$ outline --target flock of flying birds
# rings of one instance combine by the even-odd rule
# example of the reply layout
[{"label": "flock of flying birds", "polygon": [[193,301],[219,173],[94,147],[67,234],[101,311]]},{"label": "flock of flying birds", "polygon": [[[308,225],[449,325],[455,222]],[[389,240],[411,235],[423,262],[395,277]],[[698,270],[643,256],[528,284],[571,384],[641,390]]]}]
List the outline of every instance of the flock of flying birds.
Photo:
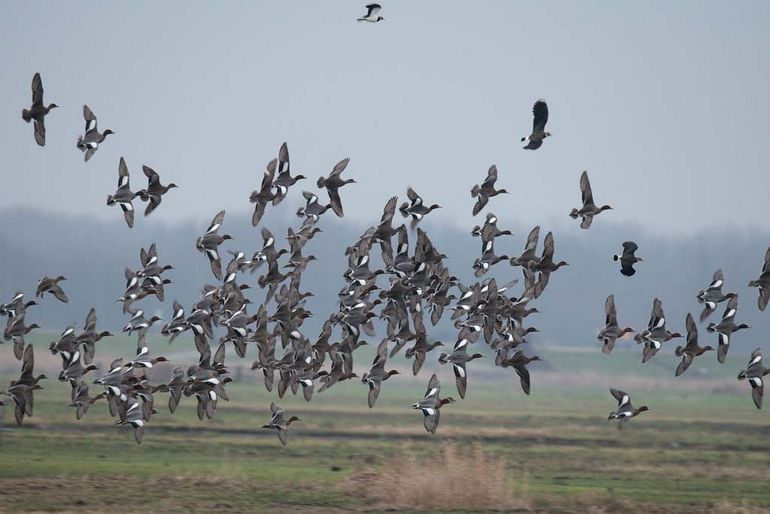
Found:
[{"label": "flock of flying birds", "polygon": [[[147,371],[168,359],[162,356],[151,357],[145,334],[160,318],[146,318],[139,304],[148,295],[164,301],[170,265],[162,264],[155,243],[140,252],[139,268],[125,270],[126,290],[119,300],[130,317],[122,332],[138,337],[135,357],[115,360],[101,376],[86,378],[93,370],[98,341],[113,334],[98,330],[96,311],[92,307],[81,331],[69,326],[49,348],[63,360],[58,379],[71,383],[71,404],[80,420],[94,403],[104,399],[117,424],[131,426],[138,444],[155,410],[156,396],[167,392],[169,412],[173,413],[183,398],[195,397],[199,419],[212,418],[220,400],[228,400],[226,385],[232,381],[226,361],[245,357],[248,346],[255,345],[259,356],[250,367],[263,373],[265,387],[282,398],[288,390],[311,401],[317,386],[320,393],[345,380],[359,378],[368,389],[368,406],[374,407],[384,383],[399,372],[388,367],[388,360],[403,350],[417,376],[430,352],[445,345],[428,337],[427,322],[434,326],[447,315],[459,333],[453,347],[437,356],[438,363],[451,365],[459,398],[466,398],[470,363],[484,355],[469,350],[482,340],[495,355],[494,363],[517,373],[524,393],[530,394],[529,364],[540,358],[525,355],[526,336],[538,329],[525,325],[525,318],[539,311],[530,304],[544,293],[552,274],[568,263],[554,260],[554,236],[548,231],[539,254],[540,226],[533,227],[519,256],[496,255],[495,240],[512,232],[498,228],[498,218],[490,212],[470,233],[482,241],[481,254],[472,265],[477,282],[465,285],[448,271],[444,257],[418,223],[440,205],[428,205],[411,186],[398,210],[411,226],[393,224],[399,199],[395,196],[386,201],[381,218],[345,250],[349,266],[342,276],[338,310],[329,316],[314,341],[303,333],[302,324],[312,313],[305,309],[305,300],[313,294],[302,289],[302,276],[315,257],[304,253],[306,244],[321,231],[316,222],[330,210],[341,219],[344,213],[339,189],[357,181],[342,177],[350,159],[343,159],[316,182],[319,192],[303,191],[304,205],[297,212],[302,224],[288,231],[285,248],[267,227],[261,226],[262,247],[250,255],[235,250],[225,263],[220,247],[232,237],[222,232],[226,211],[220,211],[194,245],[207,258],[217,285],[205,285],[188,310],[174,300],[171,319],[160,330],[170,341],[189,331],[200,359],[188,368],[175,367],[167,383],[151,384]],[[34,349],[23,337],[38,326],[26,323],[26,310],[37,303],[18,291],[0,310],[7,318],[3,339],[13,341],[13,353],[22,363],[21,376],[2,392],[13,400],[17,424],[33,414],[33,392],[42,388],[43,375],[34,376]],[[267,165],[259,186],[249,197],[254,206],[252,225],[258,227],[268,206],[278,205],[305,176],[292,173],[287,143]],[[699,321],[704,322],[722,302],[728,302],[720,322],[709,324],[707,330],[718,334],[717,357],[724,363],[732,334],[749,326],[735,323],[738,295],[722,292],[725,277],[717,270],[710,285],[696,295],[704,308]],[[118,167],[118,186],[106,204],[121,206],[128,227],[134,226],[134,199],[149,202],[144,215],[152,213],[175,184],[163,185],[157,172],[143,165],[148,187],[137,192],[131,189],[127,164],[121,157]],[[669,340],[683,336],[668,331],[661,300],[655,299],[647,328],[633,338],[643,346],[642,362],[648,362]],[[439,378],[432,374],[424,398],[411,405],[422,412],[426,431],[436,433],[442,407],[456,400],[442,396]],[[46,136],[44,120],[56,104],[44,105],[41,76],[37,73],[32,80],[32,106],[22,111],[23,120],[34,123],[34,141],[44,147]],[[587,172],[579,177],[583,203],[568,214],[587,230],[595,218],[611,206],[595,204]],[[697,325],[689,313],[686,320],[686,344],[675,349],[682,359],[675,375],[684,374],[695,358],[713,348],[699,345]],[[383,320],[386,329],[369,370],[360,377],[354,372],[354,351],[375,336],[374,317]],[[99,131],[94,113],[84,105],[85,131],[76,143],[88,162],[112,130]],[[598,335],[604,353],[611,353],[617,339],[634,330],[620,327],[612,294],[605,300],[606,325]],[[507,192],[496,188],[498,172],[493,164],[484,181],[472,187],[474,217],[484,210],[491,198]],[[755,406],[761,409],[764,374],[761,351],[757,348],[739,379],[749,381]],[[548,105],[540,99],[533,106],[533,128],[524,149],[537,150],[547,137]],[[502,284],[483,276],[503,260],[523,271],[523,291],[517,296],[511,293],[518,280]],[[288,426],[299,419],[271,403],[271,420],[262,427],[276,430],[281,443],[286,444]],[[262,268],[256,284],[267,291],[264,302],[250,315],[244,278]],[[644,406],[634,409],[626,392],[610,389],[619,406],[608,418],[625,421],[648,409]],[[758,279],[748,285],[759,289],[759,310],[765,310],[770,296],[770,248]],[[68,302],[59,277],[40,279],[35,295]],[[637,244],[625,241],[622,254],[614,256],[625,276],[633,276]],[[381,22],[380,5],[370,4],[362,21]],[[383,267],[373,267],[372,250],[378,248]],[[99,392],[93,395],[88,383],[98,386]]]}]

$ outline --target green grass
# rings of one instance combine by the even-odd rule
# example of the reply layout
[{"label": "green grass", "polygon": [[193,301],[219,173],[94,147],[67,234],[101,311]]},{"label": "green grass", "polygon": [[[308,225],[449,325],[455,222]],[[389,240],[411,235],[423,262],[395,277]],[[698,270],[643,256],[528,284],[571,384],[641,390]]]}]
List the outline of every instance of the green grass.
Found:
[{"label": "green grass", "polygon": [[[770,470],[770,427],[766,413],[753,408],[747,385],[736,382],[739,355],[722,367],[705,358],[678,380],[673,377],[676,360],[670,348],[642,367],[637,351],[617,351],[608,356],[595,352],[537,349],[547,364],[532,364],[532,396],[524,396],[511,370],[495,370],[486,359],[470,363],[468,398],[444,408],[437,437],[430,437],[423,429],[421,415],[408,406],[422,396],[433,364],[416,379],[404,373],[385,383],[375,409],[366,407],[366,388],[358,381],[343,383],[307,402],[290,394],[278,403],[302,420],[291,427],[289,444],[283,448],[273,431],[258,428],[269,419],[269,402],[277,397],[265,391],[255,374],[248,369],[252,356],[229,365],[243,364],[239,381],[227,387],[232,401],[220,403],[214,420],[198,421],[193,400],[185,399],[175,415],[168,414],[165,395],[159,394],[143,445],[135,445],[130,429],[115,426],[103,403],[95,404],[84,420],[77,421],[69,404],[69,385],[49,379],[35,396],[35,415],[16,428],[11,407],[0,408],[4,424],[0,434],[0,510],[81,511],[200,511],[223,509],[232,511],[277,510],[375,510],[387,507],[373,502],[363,490],[350,489],[351,481],[404,454],[435,455],[445,443],[462,448],[478,445],[491,455],[504,459],[518,495],[533,509],[572,511],[595,507],[619,511],[699,511],[719,507],[730,511],[742,506],[770,508],[770,493],[765,478]],[[635,404],[648,404],[652,408],[620,430],[605,418],[615,405],[607,390],[608,384],[628,390]],[[117,338],[99,348],[102,370],[115,354],[131,357],[135,346],[130,340]],[[188,361],[185,340],[169,348],[165,343],[153,343],[153,353]],[[38,368],[59,365],[45,350],[51,338],[39,337],[35,340]],[[443,394],[457,396],[449,368],[435,366],[443,383]],[[0,384],[12,379],[18,364],[3,360]],[[372,349],[362,349],[356,362],[368,364]],[[406,370],[407,362],[397,358],[392,364]]]}]

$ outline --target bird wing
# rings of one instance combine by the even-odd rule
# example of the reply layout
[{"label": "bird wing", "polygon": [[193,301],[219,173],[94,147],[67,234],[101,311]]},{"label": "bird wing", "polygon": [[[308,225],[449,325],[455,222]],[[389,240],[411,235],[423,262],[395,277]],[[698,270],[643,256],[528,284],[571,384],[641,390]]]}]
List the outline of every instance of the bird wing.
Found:
[{"label": "bird wing", "polygon": [[96,117],[87,105],[84,105],[83,110],[83,115],[86,122],[85,127],[85,134],[87,134],[91,131],[97,130],[97,119]]},{"label": "bird wing", "polygon": [[433,397],[437,398],[440,392],[440,383],[435,372],[430,378],[427,390],[425,394],[425,399]]},{"label": "bird wing", "polygon": [[118,189],[125,188],[129,188],[129,172],[125,161],[123,157],[121,157],[119,163]]},{"label": "bird wing", "polygon": [[609,295],[605,302],[605,308],[606,322],[605,322],[607,326],[617,326],[617,316],[615,303],[614,299],[614,295]]},{"label": "bird wing", "polygon": [[488,170],[488,174],[481,187],[487,186],[488,187],[493,187],[496,182],[498,178],[498,173],[496,165],[492,165]]},{"label": "bird wing", "polygon": [[395,212],[397,201],[397,196],[392,196],[388,201],[385,206],[383,210],[383,214],[381,218],[381,223],[391,223]]},{"label": "bird wing", "polygon": [[533,105],[533,134],[543,134],[548,119],[548,107],[544,99],[540,99]]},{"label": "bird wing", "polygon": [[737,296],[732,296],[728,302],[725,310],[723,314],[723,320],[728,320],[734,318],[737,311],[737,304],[738,300]]},{"label": "bird wing", "polygon": [[279,150],[278,169],[279,174],[284,173],[288,173],[290,170],[290,163],[288,147],[286,142],[283,142]]},{"label": "bird wing", "polygon": [[687,370],[694,359],[694,357],[690,354],[683,354],[683,360],[679,364],[676,369],[675,376],[679,376]]},{"label": "bird wing", "polygon": [[521,386],[525,394],[530,395],[530,375],[528,369],[522,365],[518,365],[513,367],[519,377]]},{"label": "bird wing", "polygon": [[524,253],[530,252],[535,250],[537,246],[539,240],[539,236],[540,226],[538,225],[533,228],[529,234],[527,238],[527,242],[524,249]]},{"label": "bird wing", "polygon": [[89,312],[86,319],[84,327],[84,331],[95,330],[97,319],[95,308],[92,307]]},{"label": "bird wing", "polygon": [[721,268],[714,273],[711,284],[708,287],[708,289],[713,290],[720,289],[724,283],[724,277]]},{"label": "bird wing", "polygon": [[452,366],[455,376],[456,386],[460,397],[464,399],[467,388],[467,379],[466,366],[464,362],[462,363],[453,363]]},{"label": "bird wing", "polygon": [[21,376],[27,376],[32,377],[34,365],[34,352],[33,347],[30,343],[24,351],[22,359],[22,369]]},{"label": "bird wing", "polygon": [[612,395],[618,402],[618,408],[620,409],[626,405],[630,405],[630,396],[623,391],[612,388],[611,387],[610,391]]},{"label": "bird wing", "polygon": [[407,196],[409,199],[411,203],[410,207],[414,207],[423,203],[422,199],[414,190],[410,185],[407,190]]},{"label": "bird wing", "polygon": [[43,106],[43,94],[44,92],[41,77],[39,73],[35,73],[33,77],[31,85],[32,95],[32,102],[33,106]]},{"label": "bird wing", "polygon": [[432,434],[435,434],[437,427],[439,423],[440,415],[440,410],[436,409],[423,409],[424,419],[424,424],[426,431]]},{"label": "bird wing", "polygon": [[153,186],[157,186],[160,182],[159,175],[151,168],[147,166],[143,165],[142,169],[145,175],[148,179],[148,189],[152,188]]},{"label": "bird wing", "polygon": [[686,320],[686,325],[687,335],[686,342],[687,346],[696,345],[698,344],[698,335],[697,326],[691,314],[692,313],[688,313]]},{"label": "bird wing", "polygon": [[226,210],[223,210],[216,214],[208,228],[206,234],[214,233],[220,228],[223,222]]},{"label": "bird wing", "polygon": [[763,266],[762,271],[765,272],[770,271],[770,248],[769,246],[766,252]]},{"label": "bird wing", "polygon": [[587,174],[587,171],[583,171],[580,178],[580,185],[582,196],[582,201],[584,206],[589,205],[594,203],[590,181]]},{"label": "bird wing", "polygon": [[553,237],[552,232],[549,231],[546,236],[544,240],[544,247],[542,255],[542,260],[551,260],[553,256],[554,252],[554,241]]},{"label": "bird wing", "polygon": [[657,297],[654,300],[649,323],[647,329],[652,330],[656,328],[665,328],[665,317],[664,312],[662,308],[662,303]]},{"label": "bird wing", "polygon": [[327,191],[332,209],[337,216],[341,218],[344,217],[344,212],[339,193],[337,189],[327,189]]},{"label": "bird wing", "polygon": [[341,174],[346,168],[350,160],[349,158],[345,158],[337,163],[330,174],[330,176],[340,176]]},{"label": "bird wing", "polygon": [[479,195],[475,204],[472,212],[473,216],[476,216],[484,207],[488,202],[488,198],[486,196],[480,195]]},{"label": "bird wing", "polygon": [[638,248],[638,246],[635,242],[631,241],[628,241],[623,243],[623,255],[633,257],[635,252]]},{"label": "bird wing", "polygon": [[372,16],[377,14],[381,9],[380,5],[376,3],[372,3],[372,4],[365,5],[368,11],[366,16],[368,17],[372,17]]},{"label": "bird wing", "polygon": [[45,146],[46,130],[43,117],[40,117],[40,119],[33,119],[34,131],[34,136],[36,143],[40,146]]}]

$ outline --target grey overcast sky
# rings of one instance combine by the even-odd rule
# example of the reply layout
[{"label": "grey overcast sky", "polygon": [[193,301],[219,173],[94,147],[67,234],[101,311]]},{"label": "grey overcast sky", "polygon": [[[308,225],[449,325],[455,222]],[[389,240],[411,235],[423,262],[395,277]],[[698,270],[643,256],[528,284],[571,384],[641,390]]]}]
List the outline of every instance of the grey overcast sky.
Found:
[{"label": "grey overcast sky", "polygon": [[[342,157],[352,158],[347,174],[360,182],[342,191],[348,218],[374,220],[386,198],[413,185],[429,202],[444,205],[435,220],[471,226],[471,188],[494,162],[500,170],[500,184],[514,194],[491,200],[496,214],[523,222],[571,223],[566,213],[579,202],[578,178],[581,170],[588,169],[597,202],[616,207],[598,222],[634,222],[658,232],[677,234],[719,226],[766,226],[770,180],[768,161],[770,65],[770,1],[658,1],[436,2],[383,0],[382,24],[356,23],[366,1],[182,2],[9,2],[2,5],[0,57],[0,150],[4,154],[0,207],[33,206],[56,212],[117,217],[104,203],[115,187],[118,158],[124,155],[133,174],[133,189],[142,187],[141,163],[154,167],[164,180],[179,183],[146,224],[193,218],[208,221],[217,210],[249,211],[248,196],[283,140],[288,142],[294,169],[312,178],[297,189],[308,189]],[[41,72],[47,101],[62,106],[47,118],[48,144],[43,150],[34,143],[32,129],[20,119],[20,109],[29,105],[31,77]],[[116,130],[88,164],[73,144],[83,129],[82,106],[85,102],[97,114],[100,128]],[[518,138],[530,132],[532,103],[541,96],[549,102],[551,138],[536,152],[522,150]]]}]

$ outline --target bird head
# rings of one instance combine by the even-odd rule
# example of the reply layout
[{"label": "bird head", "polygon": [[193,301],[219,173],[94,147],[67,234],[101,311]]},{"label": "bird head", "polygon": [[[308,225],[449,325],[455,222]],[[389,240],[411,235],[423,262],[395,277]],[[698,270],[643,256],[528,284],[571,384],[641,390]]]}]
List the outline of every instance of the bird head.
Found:
[{"label": "bird head", "polygon": [[50,104],[49,104],[48,108],[49,110],[54,108],[58,108],[60,106],[56,105],[58,104],[52,103]]},{"label": "bird head", "polygon": [[114,134],[116,133],[114,131],[110,129],[106,129],[102,134],[105,138],[107,135]]}]

